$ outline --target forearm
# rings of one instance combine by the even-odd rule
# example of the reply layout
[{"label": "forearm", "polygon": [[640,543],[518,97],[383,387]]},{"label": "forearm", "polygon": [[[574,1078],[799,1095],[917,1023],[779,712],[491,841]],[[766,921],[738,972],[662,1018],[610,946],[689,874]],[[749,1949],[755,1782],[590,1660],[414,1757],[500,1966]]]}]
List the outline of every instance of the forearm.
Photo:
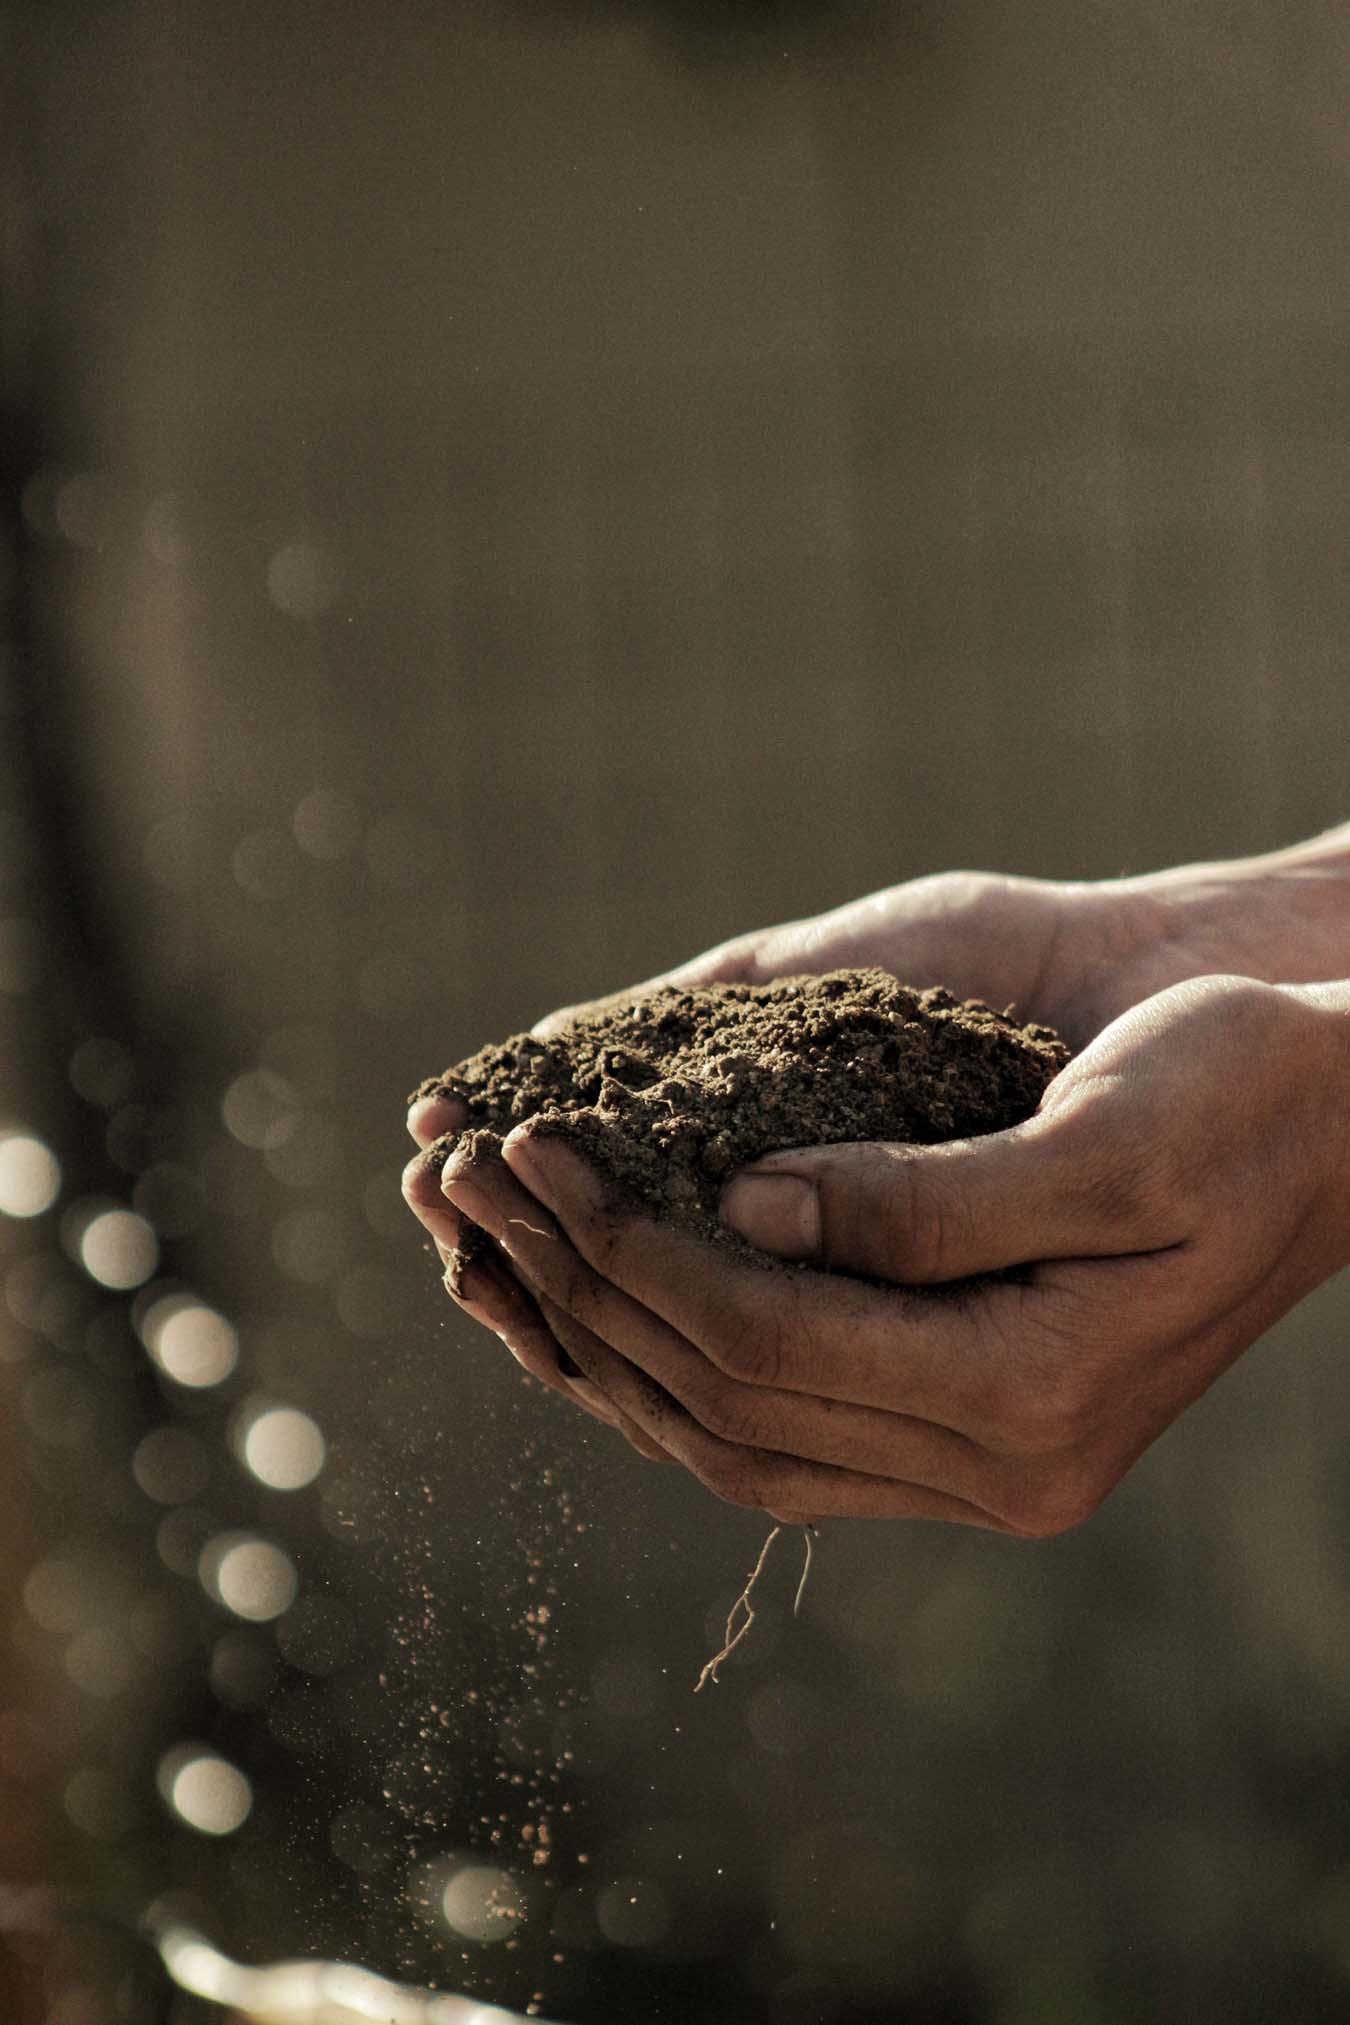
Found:
[{"label": "forearm", "polygon": [[1302,983],[1350,978],[1350,823],[1308,841],[1267,855],[1224,862],[1190,865],[1115,883],[1115,890],[1141,907],[1157,946],[1181,948],[1202,969],[1240,974],[1275,983]]}]

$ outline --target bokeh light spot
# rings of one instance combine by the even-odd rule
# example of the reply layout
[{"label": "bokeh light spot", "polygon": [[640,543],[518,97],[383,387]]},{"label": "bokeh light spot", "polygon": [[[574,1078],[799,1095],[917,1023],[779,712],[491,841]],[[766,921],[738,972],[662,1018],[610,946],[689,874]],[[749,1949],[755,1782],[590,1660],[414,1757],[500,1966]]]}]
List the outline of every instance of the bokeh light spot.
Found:
[{"label": "bokeh light spot", "polygon": [[156,1552],[166,1568],[176,1575],[189,1577],[195,1574],[205,1545],[214,1533],[217,1522],[211,1513],[201,1506],[193,1504],[174,1508],[166,1513],[156,1531]]},{"label": "bokeh light spot", "polygon": [[116,490],[108,478],[98,472],[80,472],[66,479],[57,489],[53,504],[53,516],[60,533],[75,546],[90,551],[99,551],[113,538],[117,530],[118,504]]},{"label": "bokeh light spot", "polygon": [[484,1944],[508,1940],[525,1918],[525,1908],[518,1885],[508,1871],[478,1864],[468,1864],[456,1871],[444,1888],[441,1902],[444,1919],[454,1932],[467,1939]]},{"label": "bokeh light spot", "polygon": [[227,1129],[241,1144],[260,1150],[277,1146],[285,1142],[294,1131],[299,1113],[299,1101],[295,1089],[285,1078],[270,1069],[256,1069],[244,1072],[229,1085],[222,1102],[222,1116]]},{"label": "bokeh light spot", "polygon": [[101,1591],[99,1571],[89,1563],[65,1556],[42,1561],[29,1572],[23,1587],[23,1604],[30,1617],[44,1630],[57,1635],[73,1635],[95,1611]]},{"label": "bokeh light spot", "polygon": [[70,1060],[69,1075],[72,1088],[87,1101],[107,1109],[115,1108],[128,1096],[134,1083],[135,1071],[131,1055],[120,1043],[107,1037],[93,1036],[76,1046]]},{"label": "bokeh light spot", "polygon": [[73,1773],[66,1785],[63,1797],[66,1814],[74,1826],[81,1832],[95,1840],[114,1841],[125,1835],[135,1825],[136,1811],[132,1797],[120,1779],[99,1767],[85,1766]]},{"label": "bokeh light spot", "polygon": [[203,1547],[198,1566],[199,1576],[205,1589],[236,1616],[250,1622],[267,1622],[283,1614],[295,1600],[300,1583],[292,1560],[280,1547],[252,1534],[232,1533],[216,1536]]},{"label": "bokeh light spot", "polygon": [[85,1227],[79,1246],[80,1261],[92,1279],[111,1290],[127,1290],[142,1285],[155,1271],[159,1254],[158,1240],[152,1226],[142,1217],[130,1209],[114,1208],[96,1213]]},{"label": "bokeh light spot", "polygon": [[27,1219],[43,1214],[57,1200],[61,1185],[61,1170],[55,1155],[43,1141],[25,1132],[9,1131],[0,1135],[0,1213],[13,1218]]},{"label": "bokeh light spot", "polygon": [[222,1836],[234,1832],[243,1824],[252,1809],[252,1791],[249,1781],[239,1769],[213,1752],[195,1746],[182,1746],[169,1753],[159,1762],[158,1787],[167,1805],[188,1826],[205,1835]]},{"label": "bokeh light spot", "polygon": [[26,482],[21,493],[21,509],[24,520],[33,532],[43,539],[55,539],[61,531],[55,517],[55,502],[62,488],[72,475],[68,468],[53,464],[46,464],[39,467]]},{"label": "bokeh light spot", "polygon": [[132,1465],[135,1481],[144,1494],[155,1502],[167,1505],[185,1504],[198,1496],[210,1480],[212,1469],[210,1451],[199,1437],[183,1428],[162,1427],[149,1432],[137,1446]]},{"label": "bokeh light spot", "polygon": [[235,1709],[257,1709],[264,1705],[274,1685],[277,1669],[276,1653],[263,1640],[263,1635],[242,1631],[230,1631],[223,1634],[212,1649],[209,1677],[213,1691],[224,1704]]},{"label": "bokeh light spot", "polygon": [[194,1390],[218,1385],[232,1373],[238,1361],[238,1339],[232,1326],[222,1315],[188,1294],[166,1294],[152,1303],[139,1324],[142,1340],[161,1369],[177,1383]]},{"label": "bokeh light spot", "polygon": [[272,1247],[276,1263],[288,1276],[305,1284],[317,1285],[333,1278],[342,1266],[346,1247],[342,1224],[331,1211],[317,1205],[291,1212],[279,1219],[274,1229]]},{"label": "bokeh light spot", "polygon": [[137,1674],[137,1659],[129,1643],[118,1633],[109,1628],[95,1626],[78,1633],[67,1648],[64,1659],[65,1671],[73,1683],[84,1692],[99,1699],[113,1699],[130,1687]]},{"label": "bokeh light spot", "polygon": [[338,573],[335,561],[330,552],[313,541],[301,538],[286,544],[272,555],[267,570],[268,589],[274,603],[291,618],[306,619],[318,617],[332,604],[338,585]]},{"label": "bokeh light spot", "polygon": [[349,796],[327,788],[315,788],[298,802],[292,814],[292,831],[299,846],[307,855],[320,860],[335,860],[349,854],[357,843],[360,831],[360,818],[356,804]]},{"label": "bokeh light spot", "polygon": [[321,1430],[310,1416],[295,1408],[280,1406],[260,1412],[249,1425],[242,1441],[242,1456],[250,1472],[268,1488],[283,1491],[297,1490],[311,1483],[319,1474],[326,1458],[326,1445]]}]

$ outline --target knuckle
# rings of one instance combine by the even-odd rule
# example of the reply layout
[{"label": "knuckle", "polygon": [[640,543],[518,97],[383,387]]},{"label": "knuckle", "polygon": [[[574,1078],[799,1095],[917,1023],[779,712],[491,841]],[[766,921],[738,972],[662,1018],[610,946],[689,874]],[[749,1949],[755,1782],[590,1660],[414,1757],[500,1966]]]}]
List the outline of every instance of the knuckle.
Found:
[{"label": "knuckle", "polygon": [[874,1256],[893,1256],[900,1275],[921,1283],[941,1280],[947,1263],[960,1249],[962,1206],[954,1191],[940,1178],[940,1169],[904,1154],[887,1158],[884,1187],[868,1186],[866,1176],[861,1176],[854,1213],[854,1237]]},{"label": "knuckle", "polygon": [[689,1409],[702,1426],[717,1439],[736,1448],[758,1448],[772,1445],[766,1438],[771,1431],[762,1407],[755,1399],[733,1389],[719,1387],[708,1389],[689,1403]]}]

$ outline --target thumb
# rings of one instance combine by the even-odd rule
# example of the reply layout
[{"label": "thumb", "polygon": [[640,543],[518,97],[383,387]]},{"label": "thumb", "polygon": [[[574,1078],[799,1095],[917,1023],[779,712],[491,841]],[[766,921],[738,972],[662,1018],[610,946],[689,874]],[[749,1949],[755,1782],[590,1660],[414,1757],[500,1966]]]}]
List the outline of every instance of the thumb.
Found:
[{"label": "thumb", "polygon": [[1130,1174],[1111,1180],[1109,1163],[1123,1150],[1043,1116],[995,1134],[932,1146],[863,1142],[811,1147],[769,1155],[732,1178],[721,1194],[722,1219],[753,1245],[781,1256],[900,1284],[936,1284],[1034,1261],[1131,1253],[1174,1241]]}]

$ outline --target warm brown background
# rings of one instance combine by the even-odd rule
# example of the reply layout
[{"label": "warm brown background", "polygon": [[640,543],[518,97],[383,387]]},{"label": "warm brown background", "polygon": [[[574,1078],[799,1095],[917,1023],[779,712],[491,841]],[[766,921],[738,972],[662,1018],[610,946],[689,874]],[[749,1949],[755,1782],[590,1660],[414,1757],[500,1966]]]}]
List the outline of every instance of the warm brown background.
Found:
[{"label": "warm brown background", "polygon": [[[42,653],[26,664],[30,744],[49,790],[64,785],[67,889],[16,871],[12,908],[47,906],[56,965],[106,943],[95,989],[60,1004],[14,992],[7,1108],[131,1191],[136,1161],[64,1087],[73,1042],[115,1023],[142,1062],[151,1147],[203,1206],[174,1242],[173,1267],[241,1322],[248,1367],[239,1383],[295,1399],[324,1423],[330,1470],[312,1492],[259,1502],[224,1457],[207,1505],[214,1523],[260,1523],[301,1557],[309,1593],[335,1600],[336,1656],[223,1709],[204,1685],[224,1627],[156,1557],[126,1473],[130,1444],[154,1419],[183,1413],[130,1374],[75,1456],[36,1432],[32,1473],[63,1551],[115,1557],[127,1595],[153,1594],[166,1626],[135,1686],[81,1714],[70,1689],[53,1792],[82,1763],[123,1781],[82,1872],[107,1892],[180,1881],[235,1947],[336,1950],[575,2020],[984,2025],[1341,2020],[1350,1986],[1350,1501],[1344,1287],[1291,1319],[1146,1459],[1083,1533],[1037,1549],[919,1526],[827,1529],[803,1621],[771,1613],[715,1698],[688,1699],[719,1610],[759,1545],[760,1528],[529,1399],[489,1344],[446,1312],[396,1200],[404,1094],[422,1076],[556,1003],[618,985],[736,930],[955,863],[1079,878],[1279,845],[1345,816],[1350,753],[1350,28],[1331,0],[917,0],[848,11],[526,0],[51,0],[11,10],[11,376],[30,428],[23,608]],[[409,1870],[473,1835],[496,1776],[534,1747],[516,1670],[532,1555],[562,1626],[547,1693],[581,1711],[538,1731],[572,1801],[552,1875],[568,1904],[537,1913],[516,1954],[479,1950],[469,1968],[406,1908]],[[258,1805],[228,1846],[173,1840],[153,1798],[153,1756],[183,1733],[220,1743],[255,1776]],[[222,1094],[261,1063],[298,1090],[303,1159],[240,1148],[220,1123]],[[330,1853],[329,1823],[362,1805],[374,1855],[363,1873]],[[407,1754],[430,1700],[461,1710],[433,1762]],[[67,948],[73,878],[96,926]],[[480,1676],[493,1712],[470,1717],[457,1697]],[[21,1360],[61,1355],[13,1321]],[[592,1529],[559,1546],[562,1501]]]}]

